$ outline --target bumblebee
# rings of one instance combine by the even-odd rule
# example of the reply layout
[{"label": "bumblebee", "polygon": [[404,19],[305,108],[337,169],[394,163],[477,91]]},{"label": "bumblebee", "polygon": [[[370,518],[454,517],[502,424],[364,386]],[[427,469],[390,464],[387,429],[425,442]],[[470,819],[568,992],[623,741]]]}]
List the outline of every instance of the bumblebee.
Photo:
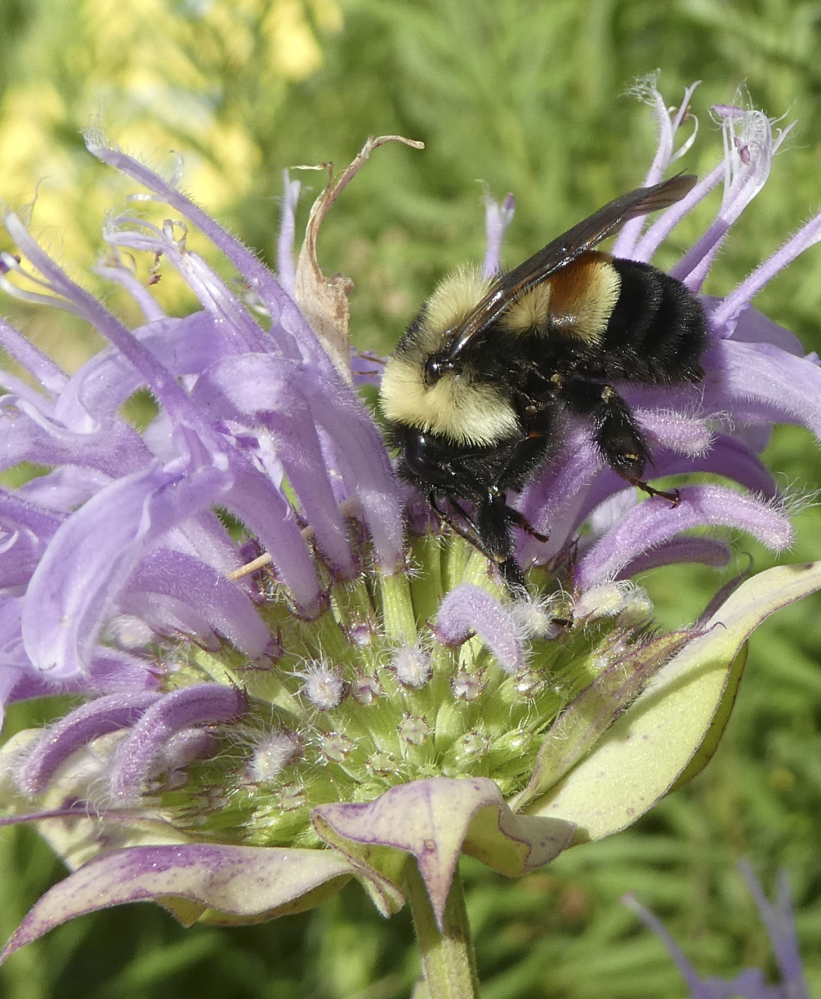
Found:
[{"label": "bumblebee", "polygon": [[483,279],[476,270],[462,269],[442,282],[411,323],[385,366],[381,386],[381,405],[389,426],[389,443],[400,450],[399,472],[425,495],[437,514],[497,565],[511,593],[525,588],[524,573],[515,558],[512,528],[520,528],[545,541],[507,501],[508,490],[520,490],[538,468],[558,458],[566,441],[567,415],[585,418],[602,459],[630,484],[675,501],[678,494],[660,494],[643,480],[650,457],[646,436],[613,384],[671,385],[703,379],[701,361],[707,340],[706,320],[699,301],[682,283],[647,263],[615,258],[594,248],[632,219],[668,207],[683,198],[697,182],[693,175],[678,175],[670,180],[620,196],[557,238],[516,268],[494,279]]}]

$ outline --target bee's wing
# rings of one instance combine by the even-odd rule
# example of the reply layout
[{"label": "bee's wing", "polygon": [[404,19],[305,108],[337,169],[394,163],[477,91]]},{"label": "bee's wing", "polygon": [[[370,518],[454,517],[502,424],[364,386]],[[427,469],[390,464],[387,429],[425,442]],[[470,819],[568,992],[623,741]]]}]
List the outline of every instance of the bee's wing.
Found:
[{"label": "bee's wing", "polygon": [[547,245],[530,258],[500,278],[462,324],[454,331],[445,346],[448,358],[455,358],[473,339],[495,321],[508,305],[519,296],[545,280],[552,274],[618,231],[631,219],[668,207],[682,199],[696,184],[697,176],[681,174],[654,186],[634,190],[615,199]]}]

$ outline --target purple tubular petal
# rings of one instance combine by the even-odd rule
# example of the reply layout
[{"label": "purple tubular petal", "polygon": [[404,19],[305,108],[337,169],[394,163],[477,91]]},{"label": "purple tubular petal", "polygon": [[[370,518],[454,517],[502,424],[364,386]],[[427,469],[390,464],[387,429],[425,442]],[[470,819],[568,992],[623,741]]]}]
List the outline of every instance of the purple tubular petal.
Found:
[{"label": "purple tubular petal", "polygon": [[[704,235],[671,272],[673,276],[681,280],[693,291],[698,291],[721,244],[730,228],[761,189],[770,173],[773,155],[789,129],[781,132],[775,141],[772,132],[772,124],[762,112],[751,110],[714,108],[724,120],[722,125],[725,148],[724,162],[727,173],[723,200],[716,220]],[[742,145],[747,151],[750,157],[746,160],[738,153]],[[736,135],[736,126],[739,122],[741,126],[740,135]]]},{"label": "purple tubular petal", "polygon": [[704,384],[704,404],[706,409],[714,411],[728,410],[733,418],[742,422],[761,423],[789,422],[805,426],[821,441],[821,368],[810,360],[796,357],[768,344],[738,342],[734,340],[719,340],[710,347],[706,363],[708,374]]},{"label": "purple tubular petal", "polygon": [[[298,313],[293,301],[287,297],[270,271],[245,247],[230,235],[177,189],[143,164],[116,149],[107,148],[97,144],[91,136],[87,141],[87,147],[94,156],[135,180],[173,207],[196,226],[236,267],[269,308],[273,317],[278,317],[283,306],[289,304]],[[278,346],[289,357],[299,357],[299,349],[293,339],[279,324],[275,323],[270,332],[275,338]],[[316,349],[322,351],[311,330],[299,314],[301,322],[307,329]]]},{"label": "purple tubular petal", "polygon": [[793,536],[789,520],[770,506],[754,497],[719,487],[701,486],[682,488],[678,505],[673,507],[668,500],[658,497],[642,502],[626,515],[583,556],[576,568],[575,581],[583,591],[596,583],[615,578],[630,561],[686,529],[710,525],[738,528],[755,537],[772,550],[779,551],[789,546]]},{"label": "purple tubular petal", "polygon": [[40,385],[53,396],[59,395],[68,380],[68,376],[48,356],[44,354],[9,324],[0,317],[0,347],[13,357],[36,378]]},{"label": "purple tubular petal", "polygon": [[6,703],[10,703],[14,699],[13,692],[20,679],[23,675],[22,671],[6,663],[4,663],[0,669],[0,726],[1,728],[4,720],[4,707]]},{"label": "purple tubular petal", "polygon": [[89,501],[60,527],[33,576],[26,597],[22,628],[27,650],[34,665],[59,680],[87,670],[91,650],[105,617],[136,566],[145,548],[171,527],[223,495],[231,477],[213,468],[193,469],[185,473],[167,471],[151,465],[144,471],[118,480]]},{"label": "purple tubular petal", "polygon": [[591,484],[601,470],[602,463],[590,439],[589,430],[573,431],[569,439],[567,449],[559,460],[540,471],[525,487],[517,506],[534,529],[549,536],[548,544],[541,544],[528,535],[519,539],[519,558],[524,563],[537,556],[540,562],[552,558],[566,545],[578,523]]},{"label": "purple tubular petal", "polygon": [[[610,498],[624,493],[624,501],[617,500],[612,515],[607,520],[607,529],[634,504],[634,491],[610,469],[603,468],[586,431],[574,437],[564,456],[557,462],[543,470],[525,489],[518,506],[535,529],[549,534],[548,544],[541,544],[526,536],[519,539],[519,557],[525,563],[532,560],[547,561],[560,551],[587,518]],[[653,478],[684,473],[707,472],[727,478],[771,499],[777,492],[772,476],[753,451],[740,440],[723,434],[716,434],[710,451],[695,458],[664,451],[656,452],[650,472]],[[653,414],[647,409],[641,411],[642,423],[653,436],[666,437],[680,432],[677,442],[685,452],[688,441],[695,446],[705,439],[699,421],[690,422],[666,410],[660,410]],[[647,392],[642,392],[642,400],[646,403]]]},{"label": "purple tubular petal", "polygon": [[[25,587],[34,572],[43,552],[45,545],[39,540],[27,532],[18,530],[8,531],[3,524],[3,529],[0,529],[0,590],[13,590]],[[4,518],[0,517],[0,525]]]},{"label": "purple tubular petal", "polygon": [[106,240],[114,246],[131,248],[137,251],[159,253],[176,268],[216,323],[222,327],[222,337],[232,344],[231,353],[246,350],[261,351],[271,346],[270,340],[245,307],[201,257],[180,246],[173,233],[158,229],[142,220],[120,216],[116,221],[121,226],[132,225],[137,227],[113,229],[106,232]]},{"label": "purple tubular petal", "polygon": [[[674,151],[676,133],[688,114],[690,98],[698,85],[698,81],[685,89],[682,101],[672,114],[657,87],[657,75],[640,80],[630,92],[644,102],[652,105],[658,128],[658,148],[652,164],[644,179],[644,187],[659,183],[671,162],[683,155],[692,143],[694,134],[686,141],[681,149]],[[613,251],[613,256],[633,259],[647,259],[636,255],[636,244],[646,221],[640,217],[628,221],[617,238]],[[672,224],[676,224],[678,216]]]},{"label": "purple tubular petal", "polygon": [[378,430],[353,392],[342,380],[304,317],[267,268],[251,253],[177,190],[148,168],[117,150],[104,148],[90,138],[86,144],[93,155],[131,177],[159,195],[191,221],[231,260],[277,319],[270,331],[280,348],[290,357],[303,356],[317,379],[316,392],[311,398],[315,420],[324,427],[336,446],[340,466],[350,493],[359,496],[380,564],[387,571],[395,571],[403,562],[403,527],[398,488]]},{"label": "purple tubular petal", "polygon": [[17,490],[18,497],[55,512],[68,513],[79,507],[103,488],[111,483],[111,477],[95,469],[72,466],[63,466],[51,472],[33,479]]},{"label": "purple tubular petal", "polygon": [[577,522],[574,526],[574,536],[580,526],[585,523],[589,528],[589,533],[585,532],[585,543],[588,548],[599,538],[607,533],[641,502],[637,490],[631,486],[627,486],[622,479],[609,469],[603,469],[600,475],[587,492],[584,504],[578,512]]},{"label": "purple tubular petal", "polygon": [[260,352],[272,349],[271,338],[253,318],[248,309],[206,263],[198,255],[188,252],[180,257],[178,265],[181,275],[200,299],[218,324],[223,325],[237,348],[241,343],[245,350]]},{"label": "purple tubular petal", "polygon": [[5,220],[6,227],[22,251],[59,294],[63,296],[116,347],[133,366],[151,389],[158,401],[169,413],[177,424],[183,424],[197,431],[204,441],[211,438],[211,429],[203,420],[183,388],[171,372],[166,369],[125,326],[98,301],[69,278],[40,247],[16,217],[11,213]]},{"label": "purple tubular petal", "polygon": [[248,354],[227,359],[211,368],[198,383],[194,397],[217,418],[263,424],[274,432],[277,457],[282,463],[322,548],[337,568],[348,577],[354,574],[355,566],[342,519],[325,468],[325,463],[308,402],[301,370],[292,363],[269,355]]},{"label": "purple tubular petal", "polygon": [[89,690],[106,693],[137,691],[157,688],[159,684],[157,676],[161,671],[157,664],[126,652],[99,645],[93,654],[88,681]]},{"label": "purple tubular petal", "polygon": [[[721,433],[716,437],[710,452],[695,459],[664,451],[654,454],[651,478],[658,478],[681,474],[708,473],[721,476],[743,486],[748,490],[769,499],[775,498],[777,494],[775,481],[767,468],[753,451],[741,441]],[[613,499],[617,505],[613,508],[614,519],[619,519],[627,509],[636,504],[629,499],[635,499],[635,491],[612,470],[605,468],[586,493],[573,527],[577,528],[608,500]],[[626,493],[624,501],[614,499],[622,493]]]},{"label": "purple tubular petal", "polygon": [[787,871],[782,871],[779,878],[777,897],[775,904],[770,903],[764,895],[761,886],[748,863],[742,861],[739,866],[750,891],[754,898],[766,928],[786,987],[788,999],[808,999],[809,994],[806,985],[803,967],[799,951],[788,876]]},{"label": "purple tubular petal", "polygon": [[27,757],[17,777],[17,782],[23,792],[32,797],[42,793],[61,764],[78,749],[105,734],[132,726],[139,719],[149,706],[162,696],[156,692],[111,695],[98,698],[71,712],[54,725],[46,729]]},{"label": "purple tubular petal", "polygon": [[524,663],[521,630],[508,610],[484,589],[471,584],[461,584],[447,594],[441,604],[435,630],[439,641],[450,646],[462,644],[475,633],[484,641],[505,671],[515,673]]},{"label": "purple tubular petal", "polygon": [[715,188],[724,176],[724,165],[720,162],[705,178],[698,182],[686,196],[661,214],[658,220],[653,223],[631,252],[630,258],[638,261],[649,262],[655,253],[673,229],[689,212]]},{"label": "purple tubular petal", "polygon": [[[50,418],[54,408],[54,402],[51,396],[33,388],[21,378],[4,369],[0,369],[0,388],[5,390],[3,401],[5,406],[15,402],[17,398],[34,410],[46,418]],[[11,401],[6,397],[12,395]]]},{"label": "purple tubular petal", "polygon": [[107,429],[117,421],[117,409],[144,383],[135,369],[122,355],[112,348],[107,348],[94,356],[71,378],[59,399],[59,414],[54,413],[67,428],[89,432],[96,424],[105,423]]},{"label": "purple tubular petal", "polygon": [[291,180],[287,170],[283,170],[283,182],[284,192],[283,196],[280,229],[277,245],[277,264],[280,283],[285,291],[293,298],[295,278],[294,251],[295,221],[295,215],[297,203],[301,186],[300,182]]},{"label": "purple tubular petal", "polygon": [[101,647],[93,657],[89,677],[76,677],[64,682],[54,682],[41,673],[22,672],[7,699],[7,703],[56,694],[87,694],[91,696],[113,693],[136,693],[157,690],[159,683],[150,663],[125,653]]},{"label": "purple tubular petal", "polygon": [[209,510],[204,510],[189,517],[170,532],[166,541],[167,547],[177,550],[186,551],[225,575],[229,574],[241,564],[236,545],[217,516]]},{"label": "purple tubular petal", "polygon": [[741,441],[725,434],[716,435],[714,443],[709,453],[694,460],[662,453],[654,463],[653,473],[654,477],[687,473],[712,473],[733,481],[743,486],[751,492],[760,494],[768,498],[774,498],[777,494],[776,484],[769,470],[755,453]]},{"label": "purple tubular petal", "polygon": [[147,592],[158,597],[161,606],[164,598],[169,597],[184,607],[189,607],[214,630],[228,638],[238,649],[254,658],[263,653],[271,638],[269,631],[257,614],[247,595],[239,587],[197,558],[187,554],[160,548],[149,552],[132,575],[124,591],[120,602],[125,609],[135,594]]},{"label": "purple tubular petal", "polygon": [[21,624],[24,602],[24,596],[12,596],[6,595],[0,601],[0,674],[8,668],[18,668],[22,670],[30,671],[31,667],[23,641]]},{"label": "purple tubular petal", "polygon": [[278,490],[274,490],[266,477],[251,468],[236,476],[235,484],[221,502],[256,534],[262,546],[268,553],[279,578],[290,590],[303,616],[313,619],[321,610],[320,588],[309,552],[303,540],[291,506]]},{"label": "purple tubular petal", "polygon": [[732,292],[722,301],[713,314],[713,321],[718,330],[731,330],[741,313],[768,281],[784,268],[806,249],[821,241],[821,213],[809,222],[774,254],[758,267]]},{"label": "purple tubular petal", "polygon": [[244,695],[238,689],[215,683],[181,688],[163,696],[150,707],[133,727],[132,731],[119,747],[114,768],[110,775],[111,788],[120,800],[131,800],[140,793],[157,755],[168,741],[180,731],[202,724],[222,724],[235,718],[245,710],[246,704]]},{"label": "purple tubular petal", "polygon": [[669,410],[644,410],[634,406],[634,415],[642,427],[648,434],[653,445],[660,445],[684,455],[695,457],[705,454],[709,449],[713,439],[713,434],[703,419],[694,418]]},{"label": "purple tubular petal", "polygon": [[[673,154],[674,142],[674,131],[666,103],[655,85],[656,79],[651,79],[647,87],[642,80],[638,85],[635,92],[639,99],[652,104],[658,128],[658,148],[652,164],[644,180],[644,186],[651,186],[661,180]],[[635,246],[644,225],[643,218],[636,218],[628,221],[622,229],[614,243],[613,256],[632,258]]]},{"label": "purple tubular petal", "polygon": [[144,285],[128,270],[123,267],[111,266],[98,266],[95,270],[97,274],[104,278],[120,285],[125,288],[140,308],[145,318],[149,323],[167,318],[158,303],[150,294]]},{"label": "purple tubular petal", "polygon": [[[88,424],[89,414],[101,422],[116,420],[118,409],[145,381],[126,358],[115,349],[107,348],[91,359],[73,376],[59,400],[56,414],[68,427],[79,429]],[[192,374],[198,375],[210,365],[227,354],[236,353],[236,345],[226,331],[226,325],[221,325],[205,312],[196,312],[182,319],[166,318],[134,331],[134,335],[147,350],[176,376]]]},{"label": "purple tubular petal", "polygon": [[64,521],[64,517],[32,501],[25,495],[10,493],[0,487],[0,587],[4,588],[27,583],[46,546]]},{"label": "purple tubular petal", "polygon": [[364,518],[370,532],[379,563],[385,572],[396,572],[403,564],[404,529],[400,490],[393,473],[386,449],[377,429],[365,412],[360,402],[346,387],[344,392],[330,396],[312,395],[309,400],[314,418],[333,445],[337,464],[349,495],[356,496],[361,504]]},{"label": "purple tubular petal", "polygon": [[[678,115],[674,124],[663,96],[656,87],[657,79],[655,74],[647,82],[650,86],[639,86],[638,95],[651,104],[658,128],[658,147],[652,163],[645,178],[645,187],[660,182],[673,156],[676,130],[682,118]],[[698,84],[696,83],[686,90],[681,105],[682,112],[687,107],[691,95]]]},{"label": "purple tubular petal", "polygon": [[621,569],[616,576],[615,580],[626,580],[644,572],[668,565],[687,563],[699,563],[717,568],[724,568],[729,562],[731,555],[730,549],[718,540],[708,538],[684,536],[680,538],[673,538],[640,555]]},{"label": "purple tubular petal", "polygon": [[486,192],[484,197],[485,207],[485,223],[487,247],[482,269],[483,278],[488,279],[501,272],[501,247],[505,232],[513,218],[515,207],[515,202],[512,194],[508,194],[502,203],[498,203]]},{"label": "purple tubular petal", "polygon": [[[220,640],[207,615],[192,602],[148,590],[138,590],[130,588],[117,600],[117,610],[134,621],[134,627],[145,633],[144,646],[162,636],[172,639],[183,637],[213,652],[219,650]],[[131,642],[131,647],[140,648],[139,635],[125,630],[125,639]],[[114,618],[113,626],[127,627]],[[122,636],[117,632],[116,638],[122,641]]]},{"label": "purple tubular petal", "polygon": [[136,470],[150,457],[144,443],[134,429],[121,424],[79,432],[66,428],[36,412],[34,408],[20,400],[5,396],[0,401],[0,467],[9,468],[23,461],[54,466],[73,464],[95,468],[107,475],[120,475]]},{"label": "purple tubular petal", "polygon": [[627,905],[635,912],[645,925],[655,933],[665,946],[691,991],[690,999],[715,999],[715,994],[705,990],[703,981],[678,945],[666,929],[663,923],[652,913],[638,903],[631,894],[622,899],[623,903]]},{"label": "purple tubular petal", "polygon": [[0,487],[0,521],[5,525],[12,525],[17,528],[28,531],[40,539],[49,540],[54,534],[64,520],[62,516],[39,506],[18,494],[8,492]]},{"label": "purple tubular petal", "polygon": [[715,334],[724,338],[731,335],[736,342],[759,343],[770,344],[798,357],[804,357],[805,349],[800,339],[792,332],[780,326],[767,316],[751,306],[744,307],[735,320],[731,331],[726,323],[722,324],[724,329],[720,332],[712,316],[724,300],[701,295],[700,299]]},{"label": "purple tubular petal", "polygon": [[[751,492],[759,493],[768,498],[774,498],[777,494],[776,484],[769,470],[754,451],[738,438],[721,433],[715,435],[711,449],[705,454],[695,457],[663,451],[654,451],[652,464],[647,471],[649,478],[655,479],[667,476],[683,474],[710,473],[738,483]],[[610,492],[625,488],[625,482],[608,469],[600,476],[589,495],[590,510]]]}]

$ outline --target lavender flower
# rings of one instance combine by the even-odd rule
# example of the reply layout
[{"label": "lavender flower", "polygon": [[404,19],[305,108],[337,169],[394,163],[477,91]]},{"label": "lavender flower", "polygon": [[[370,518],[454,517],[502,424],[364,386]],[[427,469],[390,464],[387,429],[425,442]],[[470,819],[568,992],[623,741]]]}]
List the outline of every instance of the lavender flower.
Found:
[{"label": "lavender flower", "polygon": [[[90,152],[133,179],[187,223],[118,216],[105,229],[112,253],[99,272],[131,293],[146,320],[130,330],[50,259],[13,214],[5,219],[21,257],[4,256],[4,282],[12,293],[79,313],[111,343],[71,378],[8,325],[0,323],[0,343],[39,387],[3,372],[2,423],[5,468],[27,461],[48,471],[0,494],[3,536],[0,695],[4,703],[52,692],[82,694],[87,701],[46,730],[20,733],[0,753],[0,796],[9,822],[36,821],[74,872],[33,907],[5,954],[79,913],[136,899],[157,898],[187,924],[199,918],[241,922],[308,909],[356,878],[385,916],[405,904],[413,858],[441,930],[459,855],[465,851],[511,876],[543,865],[568,846],[624,827],[704,766],[722,730],[743,663],[738,651],[764,617],[821,586],[821,564],[779,568],[745,581],[687,631],[655,634],[650,600],[631,578],[641,570],[689,560],[723,566],[730,556],[721,531],[735,527],[780,552],[792,542],[787,509],[758,453],[773,421],[801,422],[821,438],[821,370],[791,338],[748,304],[762,283],[818,237],[819,216],[726,299],[708,302],[712,338],[702,387],[630,389],[629,397],[653,446],[658,474],[711,473],[713,484],[682,484],[679,503],[640,498],[606,467],[581,431],[560,460],[541,471],[515,502],[549,542],[521,536],[517,558],[530,569],[533,596],[513,603],[483,558],[459,537],[439,536],[426,509],[395,480],[379,432],[354,390],[369,366],[348,364],[346,285],[323,279],[314,251],[320,221],[365,155],[319,196],[296,267],[290,243],[298,187],[287,182],[278,278],[174,187],[136,161],[91,135]],[[779,139],[763,114],[727,107],[714,109],[727,135],[723,159],[711,174],[648,229],[626,225],[616,252],[646,261],[682,215],[725,178],[719,217],[676,272],[696,292],[726,231],[763,183]],[[203,309],[182,319],[166,316],[126,262],[141,252],[176,269],[199,298]],[[209,238],[242,275],[243,293],[234,293],[185,243],[188,223]],[[650,85],[662,142],[647,181],[654,184],[672,160],[683,113],[669,114]],[[513,203],[489,208],[486,271],[494,271]],[[142,434],[121,415],[124,402],[146,388],[156,402],[157,414]]]},{"label": "lavender flower", "polygon": [[768,984],[762,971],[757,968],[745,968],[730,980],[700,976],[658,918],[642,906],[631,895],[623,899],[638,915],[643,922],[658,935],[668,950],[690,989],[690,999],[809,999],[799,952],[788,879],[784,872],[779,879],[776,902],[772,903],[767,900],[759,883],[748,864],[741,864],[741,870],[767,929],[776,959],[781,980],[778,984]]}]

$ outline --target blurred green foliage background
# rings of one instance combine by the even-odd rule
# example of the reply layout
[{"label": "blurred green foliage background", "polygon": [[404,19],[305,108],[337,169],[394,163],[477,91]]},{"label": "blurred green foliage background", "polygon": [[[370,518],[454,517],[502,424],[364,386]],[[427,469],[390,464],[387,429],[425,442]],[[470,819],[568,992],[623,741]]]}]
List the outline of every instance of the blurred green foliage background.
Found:
[{"label": "blurred green foliage background", "polygon": [[[134,188],[86,154],[79,130],[100,122],[114,142],[170,172],[176,150],[185,159],[185,184],[199,202],[274,263],[282,169],[298,164],[349,163],[368,135],[398,133],[427,143],[422,154],[398,145],[380,149],[335,205],[319,240],[324,268],[353,276],[352,331],[357,345],[386,352],[442,272],[483,254],[482,183],[497,197],[514,191],[518,209],[506,243],[506,259],[516,262],[607,200],[640,184],[654,151],[654,125],[647,110],[625,94],[636,77],[660,68],[662,93],[675,105],[687,83],[703,81],[691,102],[702,131],[683,168],[704,174],[721,155],[720,136],[708,114],[710,103],[732,103],[742,83],[756,107],[800,123],[777,158],[770,182],[740,222],[710,275],[706,291],[723,295],[821,205],[821,5],[802,0],[258,0],[4,0],[0,5],[0,195],[13,207],[31,206],[32,229],[90,287],[104,213]],[[730,975],[744,965],[770,966],[767,938],[734,865],[747,856],[768,885],[782,866],[790,871],[797,909],[796,921],[811,991],[821,996],[821,602],[817,596],[782,613],[756,635],[734,715],[718,754],[703,774],[625,834],[567,853],[543,873],[510,883],[471,863],[464,868],[485,999],[681,997],[687,990],[660,944],[618,900],[629,890],[662,917],[702,973]],[[79,919],[15,955],[0,972],[0,993],[7,999],[172,999],[195,996],[225,999],[384,999],[408,995],[418,968],[407,914],[382,922],[355,886],[314,912],[251,929],[181,928],[157,907],[136,905]],[[61,872],[32,830],[0,830],[0,935],[8,937],[29,905]],[[821,253],[808,253],[761,294],[759,308],[821,350]],[[97,346],[80,324],[4,301],[1,308],[72,370]],[[681,569],[646,579],[666,624],[691,620],[720,583],[709,571]],[[767,455],[785,486],[811,493],[821,482],[821,459],[809,434],[778,431]],[[794,560],[821,557],[821,515],[811,508],[798,516]],[[718,192],[703,212],[678,228],[660,263],[669,263],[700,234],[718,203]],[[170,279],[159,287],[169,310],[180,315],[194,304]],[[767,566],[767,556],[747,542],[739,542],[739,565]],[[44,706],[14,711],[12,725],[28,724]],[[300,176],[318,194],[320,174]],[[313,196],[303,193],[302,222]]]}]

